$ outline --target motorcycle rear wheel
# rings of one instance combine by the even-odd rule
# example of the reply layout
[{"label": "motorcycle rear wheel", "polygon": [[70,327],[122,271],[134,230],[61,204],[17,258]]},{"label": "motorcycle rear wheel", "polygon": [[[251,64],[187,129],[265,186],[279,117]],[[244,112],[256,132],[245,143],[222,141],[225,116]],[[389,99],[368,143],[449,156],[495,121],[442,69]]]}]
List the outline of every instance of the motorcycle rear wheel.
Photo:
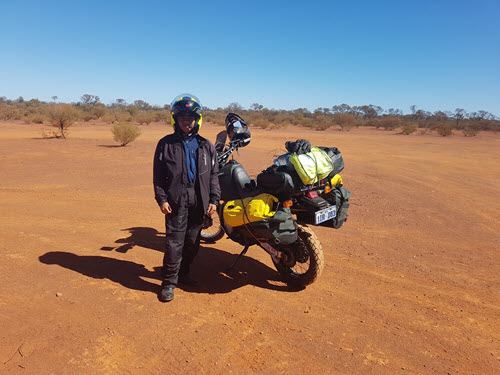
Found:
[{"label": "motorcycle rear wheel", "polygon": [[201,232],[200,236],[203,241],[212,243],[217,241],[221,239],[224,235],[224,231],[220,222],[219,213],[214,213],[211,217],[213,223],[208,222],[204,222]]},{"label": "motorcycle rear wheel", "polygon": [[302,248],[303,254],[296,255],[293,266],[287,265],[287,259],[281,259],[278,263],[273,257],[273,263],[280,274],[288,285],[300,287],[304,287],[313,283],[321,276],[324,266],[324,256],[321,244],[313,231],[306,226],[298,225],[298,240]]}]

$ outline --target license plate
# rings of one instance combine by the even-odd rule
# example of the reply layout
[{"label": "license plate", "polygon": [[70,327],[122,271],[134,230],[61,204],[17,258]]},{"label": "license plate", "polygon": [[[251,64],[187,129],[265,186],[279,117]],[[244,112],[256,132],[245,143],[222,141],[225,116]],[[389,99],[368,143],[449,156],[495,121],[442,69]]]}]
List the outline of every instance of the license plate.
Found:
[{"label": "license plate", "polygon": [[332,219],[336,217],[336,211],[337,207],[336,206],[332,206],[325,209],[316,212],[315,215],[315,225],[317,225],[324,222]]}]

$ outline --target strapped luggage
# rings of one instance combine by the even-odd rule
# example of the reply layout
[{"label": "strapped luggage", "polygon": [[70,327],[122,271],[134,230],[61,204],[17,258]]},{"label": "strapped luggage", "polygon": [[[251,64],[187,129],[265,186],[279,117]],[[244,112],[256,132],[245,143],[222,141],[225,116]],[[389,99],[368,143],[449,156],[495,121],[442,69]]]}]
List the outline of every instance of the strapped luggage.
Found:
[{"label": "strapped luggage", "polygon": [[286,200],[295,193],[296,185],[291,175],[285,170],[280,170],[280,167],[273,165],[260,173],[257,177],[257,185],[262,191],[267,192],[271,192],[278,197],[281,197]]},{"label": "strapped luggage", "polygon": [[317,147],[312,147],[310,152],[301,154],[294,153],[290,155],[289,160],[293,165],[301,180],[306,185],[311,185],[329,176],[333,169],[334,165],[330,157],[324,151]]},{"label": "strapped luggage", "polygon": [[260,221],[269,218],[273,217],[276,211],[278,202],[278,199],[272,195],[263,193],[256,196],[242,199],[237,199],[229,201],[224,205],[223,216],[225,222],[232,227],[237,227],[248,223]]},{"label": "strapped luggage", "polygon": [[337,206],[337,214],[333,221],[333,228],[339,229],[347,219],[348,215],[347,212],[349,208],[350,204],[350,200],[351,192],[341,186],[334,187],[329,194],[326,196],[326,200],[331,204]]},{"label": "strapped luggage", "polygon": [[322,149],[330,158],[332,160],[333,166],[333,170],[330,175],[330,177],[334,176],[335,174],[339,174],[344,168],[344,162],[342,156],[342,155],[339,149],[335,147],[323,147],[319,146],[318,148]]},{"label": "strapped luggage", "polygon": [[277,244],[278,243],[285,245],[289,245],[297,241],[298,235],[296,222],[288,209],[278,209],[273,217],[250,224],[252,230],[259,239],[263,239],[271,241]]}]

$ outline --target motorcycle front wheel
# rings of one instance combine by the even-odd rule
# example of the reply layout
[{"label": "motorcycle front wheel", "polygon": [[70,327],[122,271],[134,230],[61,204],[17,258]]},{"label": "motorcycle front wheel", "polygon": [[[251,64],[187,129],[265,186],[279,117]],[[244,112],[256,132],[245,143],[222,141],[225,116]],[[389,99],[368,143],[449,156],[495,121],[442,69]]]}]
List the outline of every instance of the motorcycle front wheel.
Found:
[{"label": "motorcycle front wheel", "polygon": [[324,257],[322,247],[315,233],[309,228],[298,224],[298,239],[296,243],[292,244],[294,246],[293,250],[288,251],[284,251],[284,256],[278,261],[272,257],[275,267],[288,285],[300,287],[304,287],[313,283],[320,277],[324,267]]},{"label": "motorcycle front wheel", "polygon": [[224,235],[224,231],[220,222],[219,214],[215,212],[212,216],[206,215],[203,223],[201,232],[200,236],[203,241],[212,243],[217,241],[221,239]]}]

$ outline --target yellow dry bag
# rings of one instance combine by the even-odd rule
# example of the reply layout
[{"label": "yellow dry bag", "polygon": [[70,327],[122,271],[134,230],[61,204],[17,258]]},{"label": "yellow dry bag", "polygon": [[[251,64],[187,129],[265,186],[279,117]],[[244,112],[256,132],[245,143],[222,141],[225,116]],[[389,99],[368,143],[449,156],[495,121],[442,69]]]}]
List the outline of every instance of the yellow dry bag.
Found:
[{"label": "yellow dry bag", "polygon": [[224,207],[223,214],[224,221],[230,226],[235,227],[251,222],[256,222],[268,218],[273,217],[275,213],[277,204],[279,199],[269,194],[259,194],[258,196],[232,200],[227,202]]}]

